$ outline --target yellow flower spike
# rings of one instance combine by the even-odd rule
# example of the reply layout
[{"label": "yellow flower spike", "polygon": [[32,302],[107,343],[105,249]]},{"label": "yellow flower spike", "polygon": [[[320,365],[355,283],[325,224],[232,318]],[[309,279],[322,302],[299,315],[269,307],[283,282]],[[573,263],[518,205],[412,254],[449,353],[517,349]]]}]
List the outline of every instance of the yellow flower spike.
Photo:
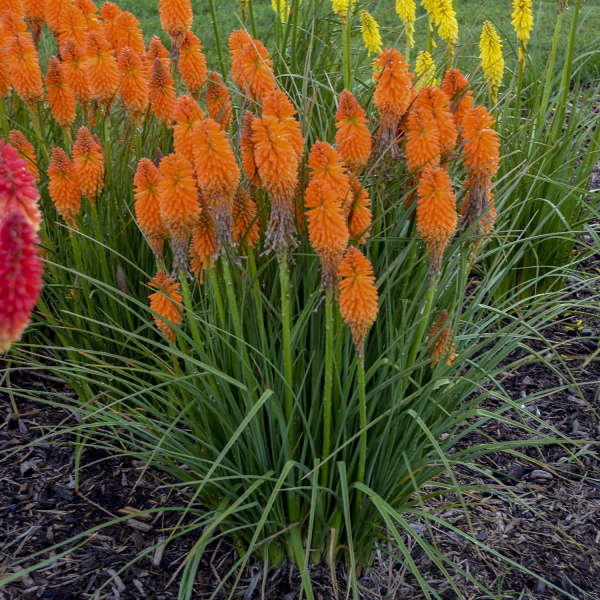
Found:
[{"label": "yellow flower spike", "polygon": [[[333,12],[339,16],[345,18],[347,14],[350,2],[350,0],[331,0],[332,8]],[[352,8],[357,0],[351,0]]]},{"label": "yellow flower spike", "polygon": [[382,47],[382,41],[379,30],[379,26],[377,22],[368,11],[362,9],[360,13],[361,25],[361,31],[364,43],[368,51],[369,56],[373,53],[380,54]]},{"label": "yellow flower spike", "polygon": [[411,49],[415,44],[414,37],[416,14],[416,5],[414,0],[396,0],[396,13],[405,26],[405,31],[408,42],[408,45]]},{"label": "yellow flower spike", "polygon": [[436,14],[438,29],[438,33],[441,39],[445,41],[451,54],[454,54],[454,47],[458,40],[458,24],[455,11],[452,0],[437,0],[436,5]]},{"label": "yellow flower spike", "polygon": [[417,57],[415,65],[415,71],[417,75],[417,79],[415,86],[418,90],[422,87],[434,87],[439,85],[439,81],[436,77],[436,66],[431,55],[428,51],[420,51]]},{"label": "yellow flower spike", "polygon": [[287,0],[271,0],[272,7],[282,23],[286,22],[288,19],[290,11],[290,6]]},{"label": "yellow flower spike", "polygon": [[504,59],[502,53],[502,43],[499,36],[491,22],[485,21],[483,25],[480,41],[480,55],[481,63],[490,91],[490,100],[493,106],[497,103],[498,97],[498,92],[503,78],[504,64]]},{"label": "yellow flower spike", "polygon": [[519,43],[519,60],[520,62],[524,61],[526,49],[533,25],[533,14],[531,8],[532,4],[531,0],[513,0],[513,10],[511,23],[515,29]]}]

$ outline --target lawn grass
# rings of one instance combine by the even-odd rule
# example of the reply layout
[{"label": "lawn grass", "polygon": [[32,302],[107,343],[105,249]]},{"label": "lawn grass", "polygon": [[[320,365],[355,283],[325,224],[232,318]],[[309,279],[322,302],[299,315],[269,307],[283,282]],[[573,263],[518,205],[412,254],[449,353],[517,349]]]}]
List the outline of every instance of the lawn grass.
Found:
[{"label": "lawn grass", "polygon": [[[514,55],[516,39],[511,23],[512,2],[508,0],[456,0],[456,6],[460,30],[457,51],[458,66],[471,73],[478,65],[478,42],[482,24],[485,19],[492,21],[503,39],[505,56]],[[577,39],[576,53],[582,55],[587,54],[591,59],[583,72],[584,77],[589,80],[596,79],[600,76],[600,50],[597,33],[600,29],[600,0],[588,0],[583,4],[580,32]],[[534,27],[529,45],[530,58],[539,69],[544,65],[550,50],[558,4],[557,0],[533,0]],[[357,8],[367,8],[380,24],[384,45],[404,48],[403,26],[395,14],[395,0],[378,0],[357,2]],[[122,0],[118,3],[123,9],[133,12],[139,20],[147,38],[158,34],[166,44],[169,40],[161,29],[158,11],[158,0]],[[203,42],[210,66],[218,70],[218,63],[213,26],[208,0],[194,0],[195,17],[193,29]],[[218,0],[215,4],[218,24],[224,49],[229,31],[241,26],[241,10],[237,0]],[[275,14],[272,9],[270,0],[254,0],[253,6],[257,35],[273,50],[269,42],[272,38],[275,22]],[[417,0],[418,10],[415,54],[425,46],[425,37],[427,28],[425,11]],[[561,41],[566,42],[573,10],[568,10],[563,23]],[[324,18],[332,17],[329,0],[319,0]],[[359,44],[361,38],[356,35],[356,51],[363,52]],[[444,45],[440,42],[438,50],[441,56]],[[354,19],[358,34],[359,19]],[[341,51],[339,47],[331,51]],[[511,59],[507,64],[515,64]]]}]

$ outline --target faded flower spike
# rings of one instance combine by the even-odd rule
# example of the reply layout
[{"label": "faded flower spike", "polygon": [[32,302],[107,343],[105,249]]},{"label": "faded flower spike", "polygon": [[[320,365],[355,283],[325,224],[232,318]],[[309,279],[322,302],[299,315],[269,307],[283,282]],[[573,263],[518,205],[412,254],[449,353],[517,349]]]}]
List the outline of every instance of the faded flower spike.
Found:
[{"label": "faded flower spike", "polygon": [[442,310],[440,314],[433,324],[428,334],[427,338],[429,345],[429,354],[431,358],[431,369],[442,360],[446,361],[446,366],[450,367],[455,359],[455,347],[450,326],[448,322],[448,311]]}]

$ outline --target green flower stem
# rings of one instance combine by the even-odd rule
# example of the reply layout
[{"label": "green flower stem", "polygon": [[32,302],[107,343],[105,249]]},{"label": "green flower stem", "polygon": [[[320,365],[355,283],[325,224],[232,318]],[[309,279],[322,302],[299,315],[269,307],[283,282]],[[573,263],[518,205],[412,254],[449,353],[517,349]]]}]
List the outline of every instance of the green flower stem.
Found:
[{"label": "green flower stem", "polygon": [[283,348],[285,386],[285,411],[288,424],[288,437],[290,453],[290,460],[293,455],[293,450],[295,443],[295,428],[293,422],[294,401],[293,392],[293,375],[291,341],[291,298],[289,268],[288,261],[286,256],[279,257],[279,270],[281,293],[282,338]]},{"label": "green flower stem", "polygon": [[523,78],[525,63],[525,55],[522,60],[519,60],[518,73],[517,87],[516,94],[515,115],[517,131],[521,132],[520,122],[521,120],[521,96],[522,92]]},{"label": "green flower stem", "polygon": [[250,24],[252,36],[255,38],[257,37],[255,20],[254,16],[253,5],[253,1],[249,0],[248,5],[248,9],[250,20]]},{"label": "green flower stem", "polygon": [[559,39],[564,12],[559,11],[557,18],[553,37],[551,51],[549,60],[547,64],[545,83],[540,107],[538,113],[538,129],[541,127],[543,118],[548,107],[552,85],[552,78],[554,70]]},{"label": "green flower stem", "polygon": [[358,481],[364,483],[366,462],[367,444],[367,433],[366,429],[367,425],[366,396],[365,378],[364,359],[358,357],[358,373],[359,395],[359,413],[361,434],[360,437],[359,463],[358,474]]},{"label": "green flower stem", "polygon": [[414,366],[417,354],[426,328],[429,321],[429,317],[433,304],[436,288],[437,287],[436,282],[432,281],[429,287],[423,312],[416,335],[413,341],[409,356],[407,365],[410,367]]},{"label": "green flower stem", "polygon": [[105,162],[106,172],[105,185],[109,185],[110,182],[112,182],[112,149],[111,145],[110,124],[110,119],[107,109],[104,112],[104,144]]},{"label": "green flower stem", "polygon": [[208,268],[208,272],[213,292],[213,295],[217,309],[219,325],[225,332],[226,329],[226,324],[224,307],[219,285],[218,279],[215,266],[211,266]]},{"label": "green flower stem", "polygon": [[342,21],[342,32],[343,54],[343,70],[344,88],[352,92],[352,72],[351,49],[351,3],[348,4],[348,12],[346,16]]},{"label": "green flower stem", "polygon": [[[333,355],[334,320],[333,315],[333,289],[329,288],[326,293],[325,306],[325,376],[323,396],[323,444],[322,459],[324,460],[329,456],[331,443],[332,411],[332,395],[333,373],[334,364]],[[328,478],[328,470],[329,462],[324,463],[321,473],[321,484],[326,487]]]},{"label": "green flower stem", "polygon": [[219,30],[217,23],[215,7],[214,0],[209,0],[209,3],[215,38],[215,42],[221,70],[221,74],[224,79],[226,73],[221,44]]},{"label": "green flower stem", "polygon": [[0,122],[2,129],[2,134],[6,141],[8,140],[9,134],[9,128],[7,115],[6,108],[6,103],[5,98],[1,97],[0,100]]},{"label": "green flower stem", "polygon": [[260,285],[257,276],[256,258],[253,249],[248,249],[248,265],[250,277],[253,282],[253,291],[256,302],[256,316],[260,339],[263,350],[266,354],[268,350],[268,340],[263,317],[264,311]]}]

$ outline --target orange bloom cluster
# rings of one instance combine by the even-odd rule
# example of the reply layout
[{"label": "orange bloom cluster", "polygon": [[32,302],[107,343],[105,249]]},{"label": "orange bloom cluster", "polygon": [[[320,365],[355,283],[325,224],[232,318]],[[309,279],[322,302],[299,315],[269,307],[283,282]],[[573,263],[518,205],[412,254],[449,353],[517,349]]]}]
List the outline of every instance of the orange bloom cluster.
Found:
[{"label": "orange bloom cluster", "polygon": [[214,222],[219,243],[233,244],[232,215],[234,196],[240,180],[240,172],[230,143],[225,132],[217,122],[209,117],[194,125],[193,134],[195,142],[194,149],[194,166],[199,187],[205,200],[210,214]]},{"label": "orange bloom cluster", "polygon": [[418,194],[417,213],[417,231],[425,242],[428,250],[430,267],[430,275],[432,279],[436,279],[440,271],[444,251],[448,243],[456,231],[457,221],[457,216],[455,200],[450,178],[446,170],[442,167],[433,167],[428,169],[423,173],[417,190]]},{"label": "orange bloom cluster", "polygon": [[131,48],[134,52],[140,55],[144,54],[146,49],[141,28],[138,20],[133,14],[127,11],[122,11],[115,19],[114,23],[115,43],[113,47],[117,56],[123,48],[127,47]]},{"label": "orange bloom cluster", "polygon": [[178,98],[175,106],[174,117],[175,123],[173,127],[174,141],[174,148],[176,153],[180,154],[190,161],[190,163],[194,164],[194,156],[193,152],[194,144],[193,129],[194,125],[205,118],[205,114],[195,100],[190,95],[183,95]]},{"label": "orange bloom cluster", "polygon": [[96,100],[108,110],[116,94],[120,80],[120,75],[116,60],[111,46],[107,40],[98,32],[91,31],[87,33],[86,42],[86,49],[87,59],[85,63],[85,68],[87,75],[87,79],[92,96]]},{"label": "orange bloom cluster", "polygon": [[184,36],[180,50],[178,66],[184,84],[190,93],[197,98],[206,80],[207,74],[207,69],[206,58],[202,51],[203,47],[199,39],[189,30]]},{"label": "orange bloom cluster", "polygon": [[174,153],[162,158],[160,165],[161,177],[158,186],[158,194],[160,217],[171,237],[171,245],[173,253],[173,270],[178,275],[183,270],[187,269],[188,242],[192,230],[200,215],[200,204],[198,198],[198,191],[195,183],[193,168],[190,162],[181,155]]},{"label": "orange bloom cluster", "polygon": [[0,63],[0,98],[5,98],[9,96],[11,92],[12,86],[10,76],[10,72],[6,61],[2,60]]},{"label": "orange bloom cluster", "polygon": [[246,32],[240,30],[234,32],[230,35],[229,42],[232,64],[232,74],[234,82],[238,88],[252,99],[261,103],[267,94],[277,87],[272,67],[273,62],[270,58],[267,50],[262,42],[253,38]]},{"label": "orange bloom cluster", "polygon": [[46,22],[53,35],[58,39],[60,32],[62,16],[66,11],[70,5],[70,0],[52,0],[47,2],[45,16]]},{"label": "orange bloom cluster", "polygon": [[453,114],[458,132],[462,135],[462,124],[466,113],[473,105],[473,96],[467,78],[457,69],[448,69],[445,74],[442,89],[446,94],[450,100],[450,109]]},{"label": "orange bloom cluster", "polygon": [[239,145],[241,153],[241,158],[243,170],[251,185],[260,186],[261,182],[254,156],[254,144],[252,140],[253,132],[253,123],[256,117],[249,110],[245,110],[243,115],[242,122],[242,127],[239,139]]},{"label": "orange bloom cluster", "polygon": [[474,224],[478,224],[479,233],[484,233],[486,214],[491,214],[491,205],[490,196],[491,180],[498,170],[500,157],[499,153],[500,145],[498,133],[492,128],[496,122],[484,106],[474,106],[467,111],[463,120],[463,137],[465,141],[463,148],[463,161],[468,172],[468,191],[467,202],[463,217],[463,226],[466,228]]},{"label": "orange bloom cluster", "polygon": [[170,36],[172,47],[176,49],[180,48],[186,33],[191,30],[193,19],[193,12],[190,0],[159,0],[159,10],[161,25],[164,31]]},{"label": "orange bloom cluster", "polygon": [[374,77],[376,84],[373,100],[380,114],[381,120],[376,145],[377,154],[380,154],[389,147],[393,156],[398,158],[399,154],[396,142],[398,123],[408,109],[414,97],[415,93],[412,82],[414,75],[410,72],[402,54],[395,49],[385,49],[380,55],[376,64],[379,69]]},{"label": "orange bloom cluster", "polygon": [[169,55],[169,51],[167,50],[158,36],[153,36],[150,40],[146,54],[146,61],[148,65],[152,66],[157,58],[161,61],[166,70],[170,70]]},{"label": "orange bloom cluster", "polygon": [[17,35],[12,37],[8,40],[5,53],[10,75],[10,80],[13,87],[18,94],[29,106],[33,106],[36,102],[42,100],[44,94],[40,66],[36,49],[30,34]]},{"label": "orange bloom cluster", "polygon": [[262,113],[263,117],[267,116],[276,118],[282,124],[285,137],[290,143],[296,155],[296,159],[299,163],[304,152],[304,142],[299,123],[295,117],[297,112],[292,103],[284,92],[277,88],[264,97]]},{"label": "orange bloom cluster", "polygon": [[66,38],[70,38],[74,39],[81,44],[85,43],[85,38],[87,31],[87,24],[84,16],[81,10],[70,2],[60,13],[57,38],[58,42],[58,47],[61,48],[63,42]]},{"label": "orange bloom cluster", "polygon": [[243,187],[239,186],[235,194],[232,213],[233,219],[233,236],[236,243],[244,252],[248,249],[255,247],[260,236],[261,229],[260,220],[257,215],[257,206],[247,190]]},{"label": "orange bloom cluster", "polygon": [[440,314],[433,324],[429,332],[427,337],[429,345],[429,354],[432,360],[431,369],[441,360],[445,360],[447,366],[451,366],[455,359],[455,347],[452,336],[452,332],[448,320],[448,311],[442,310]]},{"label": "orange bloom cluster", "polygon": [[160,59],[156,58],[153,63],[149,82],[149,97],[151,109],[158,120],[169,126],[172,120],[176,102],[176,95],[173,80],[169,69],[165,67],[163,63]]},{"label": "orange bloom cluster", "polygon": [[417,95],[414,106],[431,118],[427,120],[431,125],[437,131],[442,162],[446,162],[450,154],[456,146],[457,140],[457,130],[453,114],[450,111],[450,101],[447,95],[441,89],[432,87],[422,87]]},{"label": "orange bloom cluster", "polygon": [[134,180],[134,197],[135,201],[134,208],[139,227],[146,238],[158,262],[163,260],[163,246],[168,233],[160,215],[158,188],[160,181],[160,173],[154,164],[147,157],[139,160]]},{"label": "orange bloom cluster", "polygon": [[218,246],[215,234],[213,221],[207,209],[203,205],[198,221],[194,227],[192,234],[192,241],[190,247],[190,255],[191,269],[195,276],[203,283],[204,274],[204,270],[213,265]]},{"label": "orange bloom cluster", "polygon": [[232,106],[231,97],[228,89],[220,77],[216,72],[210,72],[208,76],[206,94],[206,101],[208,114],[212,119],[221,124],[222,128],[227,130],[231,122],[232,112]]},{"label": "orange bloom cluster", "polygon": [[335,141],[337,149],[347,166],[354,171],[366,165],[372,150],[372,137],[367,125],[366,113],[349,90],[345,90],[340,94],[338,109],[336,115],[336,136]]},{"label": "orange bloom cluster", "polygon": [[412,173],[416,173],[427,167],[433,167],[440,164],[440,145],[439,132],[429,111],[420,108],[416,106],[409,111],[406,123],[406,142],[405,151],[408,168]]},{"label": "orange bloom cluster", "polygon": [[25,161],[26,169],[31,173],[36,183],[39,179],[39,172],[37,164],[37,159],[35,150],[33,146],[26,138],[22,132],[18,130],[11,130],[9,133],[9,143],[17,150],[19,154]]},{"label": "orange bloom cluster", "polygon": [[66,82],[63,67],[57,57],[52,57],[48,63],[48,68],[46,76],[46,89],[49,105],[54,118],[61,127],[65,128],[69,128],[72,124],[75,118],[76,104],[75,97],[73,92]]},{"label": "orange bloom cluster", "polygon": [[68,38],[64,40],[61,50],[62,62],[65,80],[73,92],[76,99],[85,109],[91,100],[91,94],[86,67],[86,58],[83,51],[83,47],[72,38]]},{"label": "orange bloom cluster", "polygon": [[181,325],[183,318],[181,310],[182,299],[180,291],[180,283],[169,276],[160,270],[148,285],[158,290],[158,291],[149,295],[150,309],[156,313],[153,317],[157,327],[161,332],[171,343],[175,343],[176,335],[173,325],[177,326]]},{"label": "orange bloom cluster", "polygon": [[103,23],[101,30],[101,32],[114,49],[117,46],[118,40],[116,39],[117,35],[116,19],[122,12],[118,5],[110,1],[105,1],[102,5],[100,13]]},{"label": "orange bloom cluster", "polygon": [[73,148],[73,162],[77,178],[81,192],[94,205],[96,199],[102,191],[104,182],[104,153],[102,147],[97,139],[90,132],[87,127],[81,127],[78,131],[76,141]]},{"label": "orange bloom cluster", "polygon": [[141,122],[148,105],[149,100],[148,87],[148,80],[145,66],[140,55],[130,47],[127,46],[122,48],[119,54],[118,66],[121,73],[121,81],[120,92],[122,100],[127,107],[131,115],[133,121],[137,124]]},{"label": "orange bloom cluster", "polygon": [[317,142],[313,146],[309,155],[308,163],[312,173],[310,182],[305,192],[306,221],[311,244],[320,257],[322,266],[322,283],[324,288],[329,289],[336,283],[338,268],[349,239],[349,234],[344,206],[350,194],[350,183],[337,151],[326,142]]},{"label": "orange bloom cluster", "polygon": [[367,332],[376,320],[378,309],[378,296],[373,273],[373,268],[369,260],[356,248],[350,247],[346,252],[339,267],[339,275],[342,279],[339,283],[339,304],[341,314],[345,322],[351,330],[357,355],[361,361],[364,357],[364,342]]},{"label": "orange bloom cluster", "polygon": [[350,198],[352,201],[349,207],[348,226],[350,238],[360,244],[364,244],[369,237],[372,220],[371,202],[368,194],[357,177],[351,173],[350,177],[351,189],[351,194]]},{"label": "orange bloom cluster", "polygon": [[70,226],[75,227],[76,225],[75,221],[81,205],[81,194],[74,165],[62,148],[53,148],[50,163],[47,172],[49,178],[48,191],[57,211]]}]

